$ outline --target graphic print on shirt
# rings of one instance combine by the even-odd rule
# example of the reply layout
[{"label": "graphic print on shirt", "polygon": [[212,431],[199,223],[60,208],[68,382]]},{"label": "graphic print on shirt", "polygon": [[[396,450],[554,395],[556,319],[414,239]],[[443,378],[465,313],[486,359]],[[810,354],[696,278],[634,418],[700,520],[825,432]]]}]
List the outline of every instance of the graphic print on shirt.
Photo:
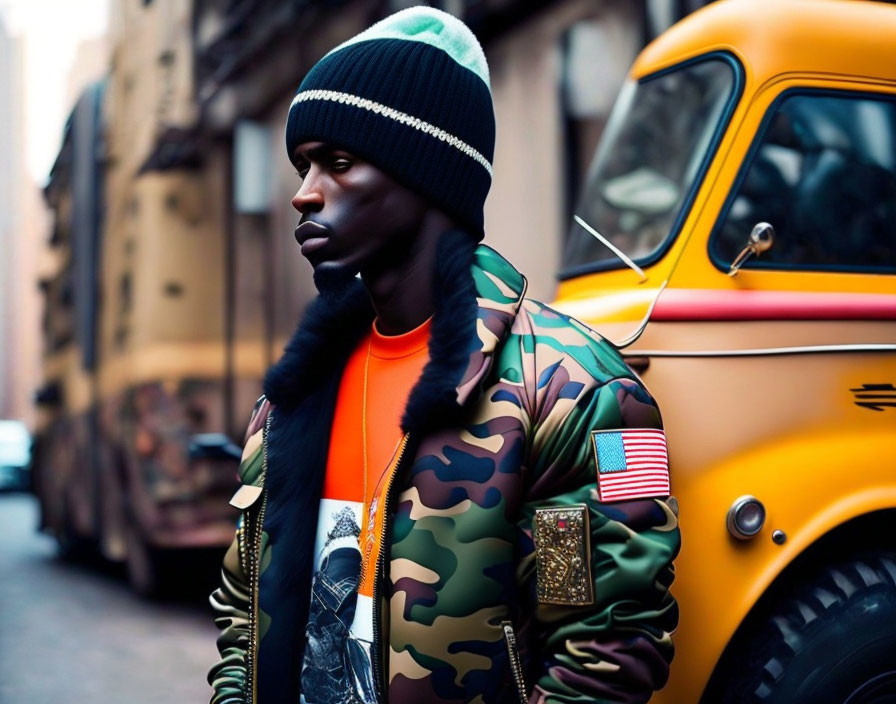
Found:
[{"label": "graphic print on shirt", "polygon": [[306,646],[301,675],[303,704],[326,704],[332,702],[348,702],[352,704],[373,704],[375,700],[370,654],[372,635],[369,599],[358,595],[358,584],[361,566],[361,554],[359,543],[362,506],[360,502],[329,499],[322,499],[320,508],[315,546],[316,557],[312,581],[312,595],[306,637]]}]

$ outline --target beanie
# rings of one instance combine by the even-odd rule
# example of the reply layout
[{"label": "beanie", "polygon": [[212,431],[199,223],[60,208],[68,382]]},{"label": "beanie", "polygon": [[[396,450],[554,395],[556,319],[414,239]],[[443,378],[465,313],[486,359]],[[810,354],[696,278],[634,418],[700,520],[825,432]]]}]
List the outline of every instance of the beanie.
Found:
[{"label": "beanie", "polygon": [[486,59],[477,39],[462,21],[433,7],[410,7],[389,16],[329,52],[313,66],[300,85],[290,107],[286,130],[286,144],[290,161],[298,144],[320,140],[341,147],[372,163],[410,189],[422,195],[480,240],[483,235],[483,207],[491,182],[495,134],[495,121]]}]

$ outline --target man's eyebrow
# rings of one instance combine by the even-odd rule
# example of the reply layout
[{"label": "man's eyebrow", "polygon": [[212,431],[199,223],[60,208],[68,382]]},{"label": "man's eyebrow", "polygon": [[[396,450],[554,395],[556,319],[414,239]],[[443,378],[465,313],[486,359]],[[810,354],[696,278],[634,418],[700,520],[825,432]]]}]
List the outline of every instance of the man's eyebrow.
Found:
[{"label": "man's eyebrow", "polygon": [[294,153],[294,161],[300,158],[308,160],[318,160],[331,154],[336,149],[332,145],[326,144],[321,144],[307,150],[304,154],[297,147]]}]

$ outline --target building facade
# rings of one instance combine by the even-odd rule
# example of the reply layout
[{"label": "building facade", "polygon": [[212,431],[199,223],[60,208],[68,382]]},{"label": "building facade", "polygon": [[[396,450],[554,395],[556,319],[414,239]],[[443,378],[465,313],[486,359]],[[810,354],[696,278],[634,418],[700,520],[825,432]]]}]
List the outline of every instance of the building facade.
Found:
[{"label": "building facade", "polygon": [[23,298],[21,270],[24,255],[21,237],[24,215],[22,199],[25,190],[23,179],[25,173],[22,104],[23,106],[22,40],[11,36],[0,19],[0,119],[0,251],[4,252],[0,267],[0,372],[0,418],[24,419],[27,414],[23,390],[18,371],[23,361],[23,347],[15,342],[20,339],[23,320]]}]

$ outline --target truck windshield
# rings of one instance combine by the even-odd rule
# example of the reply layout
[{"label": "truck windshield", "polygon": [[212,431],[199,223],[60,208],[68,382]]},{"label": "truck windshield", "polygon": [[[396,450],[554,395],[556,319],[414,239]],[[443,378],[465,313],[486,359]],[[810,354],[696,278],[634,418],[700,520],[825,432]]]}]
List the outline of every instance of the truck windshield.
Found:
[{"label": "truck windshield", "polygon": [[[637,263],[646,264],[666,247],[683,219],[718,140],[734,99],[736,78],[733,62],[721,57],[704,59],[638,82],[629,81],[620,93],[589,171],[575,214]],[[573,222],[567,241],[563,264],[563,276],[569,276],[591,270],[626,266],[617,255],[579,224]]]}]

